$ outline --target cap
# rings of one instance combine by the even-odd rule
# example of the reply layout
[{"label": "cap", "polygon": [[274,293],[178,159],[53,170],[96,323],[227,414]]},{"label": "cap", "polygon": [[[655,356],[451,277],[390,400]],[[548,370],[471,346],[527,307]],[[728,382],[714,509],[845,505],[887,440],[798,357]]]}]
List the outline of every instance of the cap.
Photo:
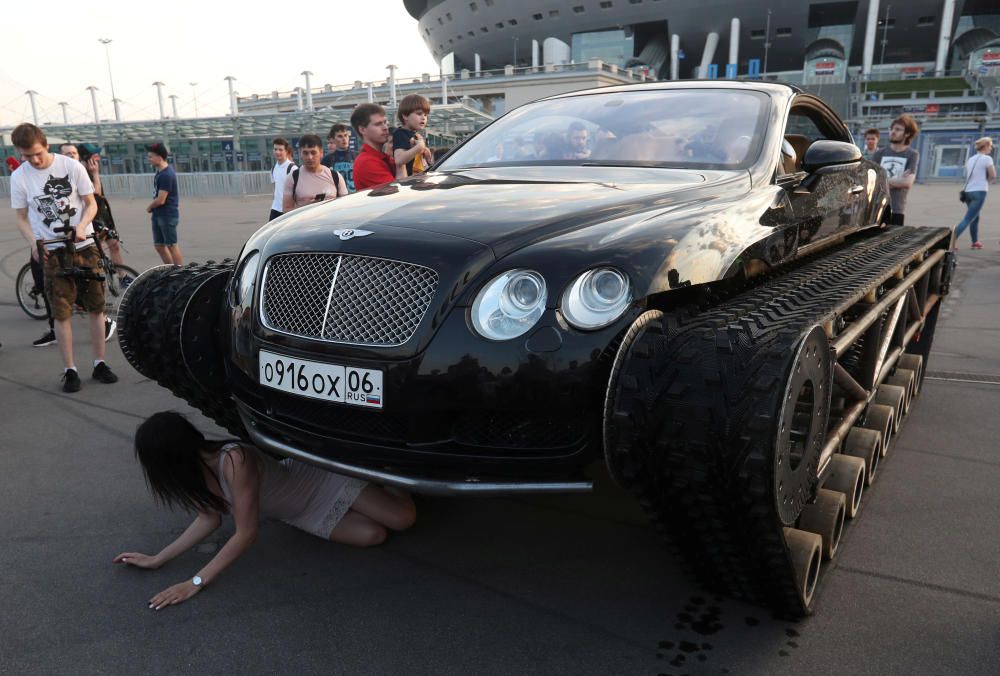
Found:
[{"label": "cap", "polygon": [[166,146],[161,142],[158,142],[145,146],[146,151],[154,153],[158,155],[165,160],[168,156],[168,150]]},{"label": "cap", "polygon": [[96,154],[100,154],[103,152],[101,147],[99,145],[92,143],[82,143],[77,145],[78,152],[80,156],[81,161],[85,161],[90,157]]}]

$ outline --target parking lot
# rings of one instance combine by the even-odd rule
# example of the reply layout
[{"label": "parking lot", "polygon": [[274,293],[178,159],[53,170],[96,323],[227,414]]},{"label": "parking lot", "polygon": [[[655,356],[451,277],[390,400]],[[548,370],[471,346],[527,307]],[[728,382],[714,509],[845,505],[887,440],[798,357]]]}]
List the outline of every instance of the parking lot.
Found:
[{"label": "parking lot", "polygon": [[[633,502],[598,471],[593,495],[475,499],[418,498],[418,525],[374,550],[356,550],[327,543],[280,524],[267,523],[252,550],[193,601],[157,612],[147,609],[148,598],[168,585],[191,577],[232,533],[230,523],[193,551],[155,572],[112,566],[112,557],[126,549],[155,553],[185,528],[191,518],[153,505],[129,444],[136,425],[150,413],[169,408],[190,412],[203,430],[223,434],[177,399],[130,368],[112,340],[107,358],[122,380],[111,387],[89,380],[89,348],[83,319],[74,324],[83,391],[69,396],[59,390],[60,363],[57,347],[31,348],[46,324],[28,319],[15,302],[14,277],[29,255],[8,207],[0,211],[0,566],[0,674],[181,673],[566,674],[988,674],[1000,663],[1000,592],[997,582],[1000,464],[1000,198],[999,193],[986,202],[981,230],[986,250],[969,251],[967,235],[961,244],[957,279],[938,326],[927,382],[856,523],[849,528],[835,569],[825,577],[816,614],[800,624],[776,620],[764,610],[702,592],[679,566]],[[270,197],[182,199],[180,237],[186,261],[232,257],[267,215]],[[907,219],[913,225],[953,226],[963,214],[956,185],[916,185],[909,200]],[[142,200],[111,199],[132,267],[143,269],[157,263]]]}]

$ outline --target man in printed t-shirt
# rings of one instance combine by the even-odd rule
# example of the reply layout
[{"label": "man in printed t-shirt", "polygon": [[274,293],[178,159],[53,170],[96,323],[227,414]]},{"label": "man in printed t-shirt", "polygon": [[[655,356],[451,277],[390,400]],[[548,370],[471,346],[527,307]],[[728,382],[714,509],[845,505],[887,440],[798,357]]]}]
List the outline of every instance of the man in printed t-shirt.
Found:
[{"label": "man in printed t-shirt", "polygon": [[364,103],[357,106],[351,116],[351,125],[363,140],[363,146],[355,161],[353,169],[356,189],[359,191],[393,181],[397,178],[397,171],[400,177],[405,175],[400,167],[398,170],[393,157],[383,152],[382,148],[389,140],[390,136],[384,108],[377,104]]},{"label": "man in printed t-shirt", "polygon": [[895,225],[903,225],[906,204],[909,191],[915,182],[920,154],[909,146],[920,130],[912,116],[904,114],[892,122],[890,128],[889,145],[876,151],[871,159],[887,170],[892,214],[889,223]]},{"label": "man in printed t-shirt", "polygon": [[183,265],[181,252],[178,242],[177,230],[179,219],[179,207],[178,184],[176,172],[167,162],[168,150],[162,142],[146,146],[148,162],[157,170],[154,179],[154,199],[146,209],[152,216],[152,226],[154,247],[164,264]]},{"label": "man in printed t-shirt", "polygon": [[[88,313],[90,335],[94,357],[93,378],[105,384],[115,383],[118,379],[105,362],[105,330],[104,325],[105,291],[103,281],[79,279],[58,274],[65,268],[85,268],[100,273],[100,255],[94,242],[93,220],[98,210],[93,185],[82,164],[68,157],[49,153],[47,138],[42,130],[31,124],[20,124],[11,133],[12,143],[20,152],[24,161],[11,177],[11,205],[16,211],[18,229],[32,247],[32,257],[43,262],[45,291],[51,307],[55,331],[64,365],[62,388],[64,392],[78,392],[82,386],[74,360],[71,319],[77,303]],[[68,244],[57,242],[46,244],[43,252],[39,251],[39,241],[60,239],[68,236],[74,239],[72,256]],[[55,229],[64,227],[73,228],[68,234]]]},{"label": "man in printed t-shirt", "polygon": [[329,151],[322,159],[321,164],[340,174],[346,181],[348,192],[354,192],[353,165],[355,158],[355,153],[350,149],[351,131],[347,125],[338,123],[333,125],[327,138]]}]

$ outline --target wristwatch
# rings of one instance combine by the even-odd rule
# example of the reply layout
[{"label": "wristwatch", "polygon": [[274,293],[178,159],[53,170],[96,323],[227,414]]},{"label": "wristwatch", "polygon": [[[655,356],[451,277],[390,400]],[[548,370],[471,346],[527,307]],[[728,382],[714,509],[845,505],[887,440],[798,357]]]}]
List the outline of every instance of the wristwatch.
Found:
[{"label": "wristwatch", "polygon": [[203,583],[203,579],[198,575],[195,575],[192,580],[192,584],[197,587],[201,587]]}]

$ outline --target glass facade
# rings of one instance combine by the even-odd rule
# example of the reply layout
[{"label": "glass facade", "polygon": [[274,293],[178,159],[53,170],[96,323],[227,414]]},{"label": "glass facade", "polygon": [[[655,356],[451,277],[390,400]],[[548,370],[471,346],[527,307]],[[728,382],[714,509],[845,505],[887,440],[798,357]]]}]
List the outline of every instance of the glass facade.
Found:
[{"label": "glass facade", "polygon": [[572,35],[571,55],[572,61],[576,63],[584,63],[593,59],[599,59],[607,63],[614,64],[624,68],[628,60],[634,57],[634,36],[630,29],[615,30],[581,33]]}]

